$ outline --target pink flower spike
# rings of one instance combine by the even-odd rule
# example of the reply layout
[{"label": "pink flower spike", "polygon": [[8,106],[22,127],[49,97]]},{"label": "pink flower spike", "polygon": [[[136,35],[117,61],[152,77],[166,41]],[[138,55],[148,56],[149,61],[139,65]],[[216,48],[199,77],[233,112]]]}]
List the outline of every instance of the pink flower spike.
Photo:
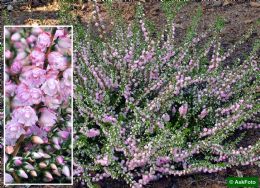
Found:
[{"label": "pink flower spike", "polygon": [[105,156],[101,159],[96,160],[96,162],[97,164],[101,164],[103,166],[108,166],[110,163],[108,159],[108,156],[107,155]]},{"label": "pink flower spike", "polygon": [[202,119],[207,116],[208,112],[207,113],[207,109],[203,109],[199,116],[200,119]]},{"label": "pink flower spike", "polygon": [[108,123],[114,123],[118,121],[113,117],[109,115],[105,115],[103,119],[103,122]]},{"label": "pink flower spike", "polygon": [[164,113],[162,117],[165,122],[169,122],[170,121],[170,117],[166,112],[165,115]]},{"label": "pink flower spike", "polygon": [[100,131],[97,129],[91,128],[93,129],[88,130],[86,134],[87,137],[92,138],[97,136],[100,135]]},{"label": "pink flower spike", "polygon": [[53,138],[52,136],[52,141],[55,145],[59,146],[60,142],[60,139],[58,137],[54,136]]},{"label": "pink flower spike", "polygon": [[32,88],[30,91],[31,96],[31,100],[33,104],[40,104],[38,103],[42,102],[42,91],[41,90],[36,88]]},{"label": "pink flower spike", "polygon": [[33,27],[32,30],[32,34],[37,35],[38,35],[43,32],[43,29],[41,27],[35,26],[37,27]]},{"label": "pink flower spike", "polygon": [[188,104],[186,104],[182,105],[179,109],[179,112],[181,117],[185,117],[188,111]]},{"label": "pink flower spike", "polygon": [[24,51],[19,51],[16,56],[14,60],[17,61],[21,61],[22,65],[26,65],[25,57],[26,58],[27,57],[27,53]]}]

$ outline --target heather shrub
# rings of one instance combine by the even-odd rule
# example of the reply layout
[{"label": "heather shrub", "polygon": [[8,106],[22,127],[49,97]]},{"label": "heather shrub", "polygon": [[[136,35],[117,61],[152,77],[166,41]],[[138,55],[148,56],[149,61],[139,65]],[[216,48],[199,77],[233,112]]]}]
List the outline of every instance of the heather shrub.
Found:
[{"label": "heather shrub", "polygon": [[143,15],[142,6],[137,7],[136,20],[130,25],[122,24],[115,24],[110,34],[106,34],[106,27],[96,4],[93,14],[94,25],[89,25],[84,34],[76,33],[75,49],[74,92],[74,169],[75,178],[92,187],[94,183],[109,177],[126,181],[132,187],[141,187],[164,176],[180,176],[197,173],[212,173],[236,166],[243,165],[259,165],[260,142],[258,137],[249,145],[240,145],[248,131],[260,128],[259,117],[259,58],[260,43],[258,39],[253,45],[251,52],[240,58],[235,57],[234,53],[252,34],[253,28],[233,45],[226,49],[221,46],[221,39],[219,33],[223,23],[219,20],[206,33],[195,33],[201,11],[199,10],[183,40],[176,41],[175,36],[176,30],[174,20],[169,19],[164,29],[153,34],[149,30],[146,25],[147,21]]}]

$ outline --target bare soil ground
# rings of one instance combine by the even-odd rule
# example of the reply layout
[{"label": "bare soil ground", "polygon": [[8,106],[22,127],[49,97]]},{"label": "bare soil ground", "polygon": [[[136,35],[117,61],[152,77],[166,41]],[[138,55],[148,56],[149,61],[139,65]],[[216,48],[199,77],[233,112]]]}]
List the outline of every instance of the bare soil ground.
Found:
[{"label": "bare soil ground", "polygon": [[[202,32],[208,29],[210,25],[212,25],[217,17],[220,16],[224,18],[226,26],[222,33],[222,45],[227,47],[235,43],[256,21],[260,19],[260,5],[247,1],[239,0],[241,1],[220,1],[223,3],[218,3],[212,2],[203,4],[203,15],[199,27],[199,32]],[[197,188],[224,188],[226,183],[225,179],[229,176],[256,176],[260,177],[260,167],[248,166],[246,167],[239,167],[213,174],[200,174],[181,177],[172,177],[164,178],[157,182],[148,185],[149,188],[188,188],[192,187]],[[38,24],[47,25],[60,24],[58,12],[60,8],[58,3],[54,3],[31,8],[27,5],[14,5],[14,9],[7,13],[8,24],[27,24],[31,25]],[[202,3],[193,1],[187,4],[176,16],[175,21],[178,25],[177,32],[177,38],[180,39],[184,34],[191,21],[192,15],[194,15],[196,10]],[[165,22],[165,17],[162,12],[159,2],[148,2],[144,4],[146,16],[153,21],[158,28],[163,26]],[[71,12],[85,25],[90,22],[91,19],[92,5],[90,1],[82,6],[77,4],[71,5]],[[131,22],[134,18],[135,2],[125,2],[123,3],[114,3],[114,8],[122,11],[123,18],[128,22]],[[242,56],[241,52],[247,52],[251,50],[253,40],[260,38],[260,28],[258,27],[250,39],[236,52],[235,56],[238,57]],[[120,188],[129,187],[123,182],[118,182],[110,179],[99,183],[99,187],[104,188]],[[254,131],[247,133],[246,139],[240,145],[247,144],[254,142],[260,136],[260,132]],[[108,26],[110,23],[110,19],[105,8],[101,4],[101,13]],[[82,187],[80,186],[75,184],[75,187]],[[47,188],[52,186],[43,186]]]}]

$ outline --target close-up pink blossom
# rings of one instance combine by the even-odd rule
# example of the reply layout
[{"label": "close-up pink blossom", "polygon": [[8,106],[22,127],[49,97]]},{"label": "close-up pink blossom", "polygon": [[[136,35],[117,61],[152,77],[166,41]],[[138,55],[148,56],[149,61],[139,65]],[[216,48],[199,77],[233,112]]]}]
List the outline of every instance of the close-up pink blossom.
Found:
[{"label": "close-up pink blossom", "polygon": [[19,123],[24,125],[25,126],[31,126],[36,125],[34,124],[38,121],[38,117],[37,117],[35,109],[34,109],[30,106],[26,106],[22,107],[19,107],[15,109],[12,113],[12,119],[17,121]]},{"label": "close-up pink blossom", "polygon": [[5,128],[5,169],[6,176],[5,183],[9,184],[18,183],[24,184],[31,183],[71,183],[71,169],[72,165],[71,158],[71,141],[72,137],[71,133],[72,115],[72,71],[71,64],[72,44],[71,27],[30,27],[5,27],[6,44],[5,67],[5,117],[6,121]]},{"label": "close-up pink blossom", "polygon": [[60,39],[58,43],[58,47],[61,49],[70,49],[71,47],[71,45],[70,38],[66,36],[62,36],[58,38]]},{"label": "close-up pink blossom", "polygon": [[30,54],[30,59],[33,65],[35,65],[39,67],[43,68],[43,66],[45,59],[45,53],[44,53],[37,49],[33,50]]},{"label": "close-up pink blossom", "polygon": [[18,60],[17,60],[15,61],[14,61],[10,67],[10,69],[9,69],[11,74],[14,75],[15,75],[21,72],[21,71],[23,67],[22,62]]},{"label": "close-up pink blossom", "polygon": [[25,133],[25,131],[22,124],[18,122],[15,120],[10,120],[12,121],[8,121],[5,126],[6,126],[5,133],[7,135],[8,135],[5,139],[6,145],[11,146],[15,145],[15,144],[17,140],[21,135]]},{"label": "close-up pink blossom", "polygon": [[31,87],[38,87],[44,83],[46,79],[45,76],[46,72],[47,71],[43,69],[36,66],[24,66],[22,72],[20,75],[20,81],[25,83]]},{"label": "close-up pink blossom", "polygon": [[9,80],[9,82],[8,80],[5,84],[5,95],[9,97],[13,97],[16,91],[17,85],[13,83],[13,82]]},{"label": "close-up pink blossom", "polygon": [[56,70],[63,71],[67,68],[68,64],[68,60],[67,59],[64,55],[59,52],[51,52],[48,56],[49,65],[51,69]]},{"label": "close-up pink blossom", "polygon": [[60,95],[56,95],[52,96],[46,95],[43,100],[44,104],[49,108],[51,109],[55,109],[59,108],[59,107],[62,103],[62,99]]},{"label": "close-up pink blossom", "polygon": [[50,33],[44,32],[43,32],[39,34],[36,42],[36,48],[44,52],[48,46],[49,47],[51,44],[51,37]]},{"label": "close-up pink blossom", "polygon": [[50,127],[54,126],[57,120],[57,116],[54,111],[47,108],[42,108],[38,111],[40,112],[39,125],[42,127]]},{"label": "close-up pink blossom", "polygon": [[60,92],[60,88],[59,81],[55,79],[51,78],[49,79],[47,79],[43,84],[41,87],[41,88],[44,93],[45,94],[49,96],[53,96],[59,93]]},{"label": "close-up pink blossom", "polygon": [[14,97],[12,106],[17,106],[15,107],[22,106],[27,106],[32,104],[30,90],[29,86],[24,83],[20,83],[17,87],[16,91],[16,95]]}]

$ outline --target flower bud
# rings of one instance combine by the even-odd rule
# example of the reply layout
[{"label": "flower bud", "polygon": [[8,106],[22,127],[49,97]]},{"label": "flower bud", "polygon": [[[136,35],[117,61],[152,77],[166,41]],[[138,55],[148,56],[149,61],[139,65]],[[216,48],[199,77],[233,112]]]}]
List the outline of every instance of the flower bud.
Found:
[{"label": "flower bud", "polygon": [[72,127],[72,125],[71,121],[67,121],[66,123],[66,127]]},{"label": "flower bud", "polygon": [[43,162],[40,162],[39,165],[40,169],[41,167],[42,169],[47,167],[47,164]]},{"label": "flower bud", "polygon": [[57,156],[56,159],[57,164],[61,164],[59,165],[64,164],[64,158],[61,156]]},{"label": "flower bud", "polygon": [[11,36],[11,40],[14,41],[18,41],[22,38],[21,37],[20,33],[17,32],[15,33]]},{"label": "flower bud", "polygon": [[57,170],[53,170],[53,174],[58,175],[56,176],[61,176],[61,175],[58,169]]},{"label": "flower bud", "polygon": [[67,131],[60,131],[58,132],[58,136],[59,136],[64,139],[67,139],[69,137],[70,133]]},{"label": "flower bud", "polygon": [[42,155],[38,154],[40,153],[34,152],[33,151],[32,156],[34,159],[38,159],[42,158]]},{"label": "flower bud", "polygon": [[25,169],[30,170],[34,170],[34,168],[30,163],[26,162],[24,166]]},{"label": "flower bud", "polygon": [[58,45],[60,48],[69,49],[71,46],[71,39],[69,37],[65,36],[64,37],[60,37],[58,41]]},{"label": "flower bud", "polygon": [[20,157],[15,157],[14,160],[14,165],[17,166],[21,166],[22,165],[22,161]]},{"label": "flower bud", "polygon": [[169,122],[170,120],[170,116],[166,113],[164,114],[163,114],[162,118],[165,122]]},{"label": "flower bud", "polygon": [[52,141],[55,145],[59,145],[59,138],[55,136],[53,138],[52,136]]},{"label": "flower bud", "polygon": [[10,50],[6,50],[5,53],[5,57],[6,59],[10,59],[12,56],[12,54]]},{"label": "flower bud", "polygon": [[54,147],[56,150],[60,150],[61,149],[60,145],[54,145]]},{"label": "flower bud", "polygon": [[23,169],[19,169],[17,173],[17,175],[23,178],[27,179],[28,177],[28,176]]},{"label": "flower bud", "polygon": [[14,181],[13,177],[9,174],[7,173],[5,173],[5,183],[13,183]]},{"label": "flower bud", "polygon": [[72,108],[66,108],[66,112],[69,113],[73,112],[72,111]]},{"label": "flower bud", "polygon": [[36,43],[36,47],[42,50],[43,51],[48,47],[51,45],[51,36],[50,34],[46,32],[42,32],[42,33],[38,35],[37,41]]},{"label": "flower bud", "polygon": [[30,175],[34,177],[37,177],[37,174],[35,170],[31,170],[33,171],[30,171]]},{"label": "flower bud", "polygon": [[50,166],[52,170],[58,170],[57,166],[53,163],[51,163]]},{"label": "flower bud", "polygon": [[44,153],[41,149],[37,152],[40,156],[41,154],[41,157],[44,157]]},{"label": "flower bud", "polygon": [[8,146],[5,148],[5,152],[10,155],[11,154],[12,154],[14,150],[13,146]]},{"label": "flower bud", "polygon": [[32,142],[35,144],[42,144],[45,142],[38,136],[32,136]]},{"label": "flower bud", "polygon": [[44,154],[43,158],[47,159],[51,158],[51,156],[45,153]]},{"label": "flower bud", "polygon": [[44,177],[46,177],[48,182],[53,180],[53,177],[50,172],[46,171],[44,173]]},{"label": "flower bud", "polygon": [[63,166],[62,170],[62,174],[63,174],[67,177],[71,176],[70,175],[70,170],[68,166],[66,165],[64,166]]}]

